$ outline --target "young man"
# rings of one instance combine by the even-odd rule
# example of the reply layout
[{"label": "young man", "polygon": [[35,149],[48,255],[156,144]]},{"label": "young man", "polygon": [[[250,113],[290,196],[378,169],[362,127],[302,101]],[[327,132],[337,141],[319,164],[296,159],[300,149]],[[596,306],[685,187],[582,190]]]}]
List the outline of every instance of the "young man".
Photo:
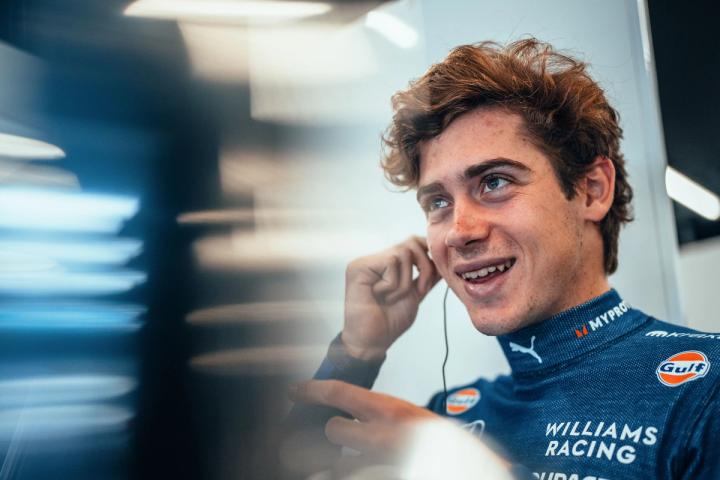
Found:
[{"label": "young man", "polygon": [[[299,401],[337,407],[357,419],[332,417],[325,428],[330,441],[365,452],[392,450],[400,440],[401,426],[438,415],[453,417],[499,445],[509,461],[527,466],[539,479],[720,478],[718,440],[720,433],[720,338],[656,320],[629,306],[607,282],[616,268],[620,225],[630,220],[631,192],[619,146],[622,134],[616,113],[582,63],[554,51],[549,45],[530,39],[503,47],[490,43],[459,47],[393,99],[395,114],[385,142],[389,150],[382,164],[390,181],[414,189],[427,218],[427,240],[414,237],[386,251],[353,261],[347,268],[345,324],[314,380],[295,387],[292,394]],[[394,397],[368,392],[390,345],[412,325],[420,302],[441,277],[466,306],[476,330],[498,338],[513,374],[478,382],[435,395],[425,410]]]}]

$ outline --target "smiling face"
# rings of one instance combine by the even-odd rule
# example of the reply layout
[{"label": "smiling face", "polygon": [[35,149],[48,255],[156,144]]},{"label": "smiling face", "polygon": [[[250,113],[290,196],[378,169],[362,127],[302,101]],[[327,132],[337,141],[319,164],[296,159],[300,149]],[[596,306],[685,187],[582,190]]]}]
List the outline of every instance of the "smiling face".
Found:
[{"label": "smiling face", "polygon": [[595,224],[586,218],[586,196],[577,195],[569,201],[564,194],[548,157],[534,145],[524,132],[522,116],[501,109],[480,108],[458,117],[438,136],[421,144],[418,200],[427,216],[427,239],[432,258],[442,276],[467,308],[475,328],[488,335],[500,335],[517,330],[599,295],[608,289],[602,261],[602,240]]}]

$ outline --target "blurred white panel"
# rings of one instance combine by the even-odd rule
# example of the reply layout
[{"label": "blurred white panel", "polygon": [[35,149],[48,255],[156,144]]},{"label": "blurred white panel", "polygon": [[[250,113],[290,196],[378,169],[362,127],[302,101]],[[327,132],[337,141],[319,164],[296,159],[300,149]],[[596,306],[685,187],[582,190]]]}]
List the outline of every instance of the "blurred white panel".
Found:
[{"label": "blurred white panel", "polygon": [[136,331],[140,326],[140,317],[145,314],[146,308],[140,305],[93,302],[74,302],[65,301],[61,302],[3,303],[0,307],[0,328],[15,330],[107,330]]},{"label": "blurred white panel", "polygon": [[191,367],[197,371],[210,374],[233,375],[264,375],[293,374],[302,372],[319,362],[327,351],[327,346],[278,346],[274,347],[257,347],[224,351],[206,354],[192,358],[190,362]]},{"label": "blurred white panel", "polygon": [[267,83],[279,85],[324,85],[338,82],[363,79],[377,72],[379,67],[372,49],[367,40],[365,31],[359,23],[347,26],[319,25],[297,26],[278,28],[251,29],[248,33],[251,72],[253,89]]},{"label": "blurred white panel", "polygon": [[52,166],[31,164],[26,162],[14,161],[0,160],[0,184],[11,185],[21,185],[47,187],[61,187],[79,189],[80,185],[77,176],[73,173],[64,169]]},{"label": "blurred white panel", "polygon": [[48,257],[41,255],[10,251],[4,251],[0,250],[0,276],[16,273],[38,272],[42,272],[59,269],[59,264]]},{"label": "blurred white panel", "polygon": [[665,176],[665,182],[668,195],[674,200],[707,219],[712,221],[720,219],[720,198],[712,192],[671,167],[667,166]]},{"label": "blurred white panel", "polygon": [[90,296],[123,293],[145,282],[147,277],[145,273],[133,271],[81,272],[65,271],[60,269],[46,271],[26,272],[6,272],[0,271],[0,293],[14,295],[69,295]]},{"label": "blurred white panel", "polygon": [[[331,120],[346,122],[358,116],[367,118],[371,113],[366,102],[372,91],[360,89],[364,83],[376,76],[379,69],[373,50],[368,41],[366,29],[359,22],[345,26],[317,26],[250,30],[248,40],[250,67],[251,109],[252,118],[281,123],[316,123]],[[349,89],[349,85],[357,85],[358,89]]]},{"label": "blurred white panel", "polygon": [[411,48],[416,46],[418,42],[418,34],[416,30],[397,16],[380,10],[369,12],[366,16],[365,23],[366,27],[375,31],[383,36],[401,48],[406,49]]},{"label": "blurred white panel", "polygon": [[0,187],[0,227],[15,229],[103,232],[116,233],[122,226],[124,221],[134,216],[139,208],[138,198],[64,191],[56,189],[23,188],[15,187]]},{"label": "blurred white panel", "polygon": [[352,213],[348,211],[340,211],[325,209],[262,208],[215,210],[188,212],[178,215],[177,222],[182,225],[255,225],[270,226],[313,225],[318,226],[336,221]]},{"label": "blurred white panel", "polygon": [[296,185],[302,181],[303,177],[300,167],[307,164],[308,159],[300,155],[292,157],[293,162],[284,162],[275,154],[265,151],[257,151],[226,147],[222,149],[219,163],[221,185],[223,192],[228,195],[236,195],[240,196],[253,193],[257,190],[268,187],[279,188],[286,186]]},{"label": "blurred white panel", "polygon": [[22,136],[5,133],[0,133],[0,156],[15,158],[30,159],[43,159],[47,160],[65,158],[65,152],[60,148],[52,144],[31,138]]},{"label": "blurred white panel", "polygon": [[[220,159],[220,177],[223,194],[229,198],[254,196],[253,214],[234,211],[203,212],[201,216],[182,217],[186,222],[204,219],[210,222],[235,219],[242,220],[253,218],[256,228],[294,227],[307,229],[318,228],[340,232],[367,227],[371,233],[378,234],[374,227],[378,222],[376,206],[381,212],[388,200],[395,201],[404,197],[388,194],[388,189],[383,186],[383,180],[377,164],[377,151],[368,152],[354,147],[350,142],[340,138],[333,138],[331,142],[342,142],[344,147],[340,152],[334,151],[308,153],[300,149],[291,149],[279,152],[247,151],[231,147],[223,148]],[[366,135],[376,138],[378,132],[368,131]],[[419,208],[415,212],[418,219],[424,218]],[[366,176],[368,168],[378,176]],[[354,204],[352,199],[363,199]]]},{"label": "blurred white panel", "polygon": [[187,317],[187,322],[194,325],[211,326],[260,322],[296,322],[315,319],[320,315],[333,315],[342,314],[344,306],[343,302],[297,301],[279,301],[275,302],[259,302],[243,304],[217,306],[193,311]]},{"label": "blurred white panel", "polygon": [[240,83],[245,84],[249,78],[248,66],[249,60],[247,30],[242,28],[181,22],[178,25],[189,54],[193,71],[196,76],[220,82]]},{"label": "blurred white panel", "polygon": [[19,437],[23,440],[56,440],[65,438],[121,431],[126,429],[129,421],[134,417],[133,412],[128,408],[95,404],[79,405],[48,406],[4,409],[0,411],[0,440],[7,440]]},{"label": "blurred white panel", "polygon": [[236,224],[243,224],[252,223],[256,216],[254,209],[248,208],[246,209],[236,209],[214,210],[187,212],[178,215],[177,222],[181,225],[213,225]]},{"label": "blurred white panel", "polygon": [[[123,265],[142,252],[142,241],[135,239],[116,239],[73,241],[64,239],[42,240],[28,239],[22,238],[4,239],[0,237],[0,257],[6,254],[19,254],[47,259],[56,264],[112,265]],[[5,269],[0,265],[0,272]]]},{"label": "blurred white panel", "polygon": [[308,230],[282,230],[278,229],[254,232],[238,231],[231,235],[207,235],[194,242],[193,247],[195,258],[201,268],[228,270],[282,271],[295,268],[326,268],[339,266],[348,258],[368,249],[377,248],[383,245],[382,236],[365,232],[344,231],[344,232]]},{"label": "blurred white panel", "polygon": [[105,375],[75,375],[69,376],[28,377],[0,380],[0,408],[15,407],[23,407],[41,405],[64,405],[72,403],[82,403],[108,399],[124,395],[134,390],[138,383],[130,377]]},{"label": "blurred white panel", "polygon": [[251,20],[264,23],[271,22],[278,22],[320,15],[329,12],[332,8],[330,4],[321,2],[266,0],[262,1],[244,0],[139,0],[129,5],[125,10],[125,15],[143,17],[201,22],[226,23]]}]

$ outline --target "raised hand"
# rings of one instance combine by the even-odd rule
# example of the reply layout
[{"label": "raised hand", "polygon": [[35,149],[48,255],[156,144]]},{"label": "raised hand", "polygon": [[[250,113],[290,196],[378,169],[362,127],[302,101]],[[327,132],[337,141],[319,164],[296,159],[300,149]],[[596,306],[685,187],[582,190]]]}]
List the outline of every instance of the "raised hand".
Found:
[{"label": "raised hand", "polygon": [[[425,238],[414,236],[401,243],[376,254],[356,259],[349,264],[346,271],[345,312],[345,322],[342,334],[342,340],[349,354],[357,358],[368,360],[382,358],[391,344],[411,326],[415,319],[419,304],[440,278],[434,264],[428,255],[428,248]],[[413,267],[417,267],[419,274],[413,279]]]}]

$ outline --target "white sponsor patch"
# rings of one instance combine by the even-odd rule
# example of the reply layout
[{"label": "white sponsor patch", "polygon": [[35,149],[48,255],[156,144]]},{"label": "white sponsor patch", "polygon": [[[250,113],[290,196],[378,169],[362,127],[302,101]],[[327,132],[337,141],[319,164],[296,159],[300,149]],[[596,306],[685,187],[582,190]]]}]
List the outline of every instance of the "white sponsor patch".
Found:
[{"label": "white sponsor patch", "polygon": [[720,334],[697,333],[683,332],[669,332],[661,330],[655,330],[647,333],[645,336],[649,337],[668,338],[686,338],[709,339],[720,339]]}]

